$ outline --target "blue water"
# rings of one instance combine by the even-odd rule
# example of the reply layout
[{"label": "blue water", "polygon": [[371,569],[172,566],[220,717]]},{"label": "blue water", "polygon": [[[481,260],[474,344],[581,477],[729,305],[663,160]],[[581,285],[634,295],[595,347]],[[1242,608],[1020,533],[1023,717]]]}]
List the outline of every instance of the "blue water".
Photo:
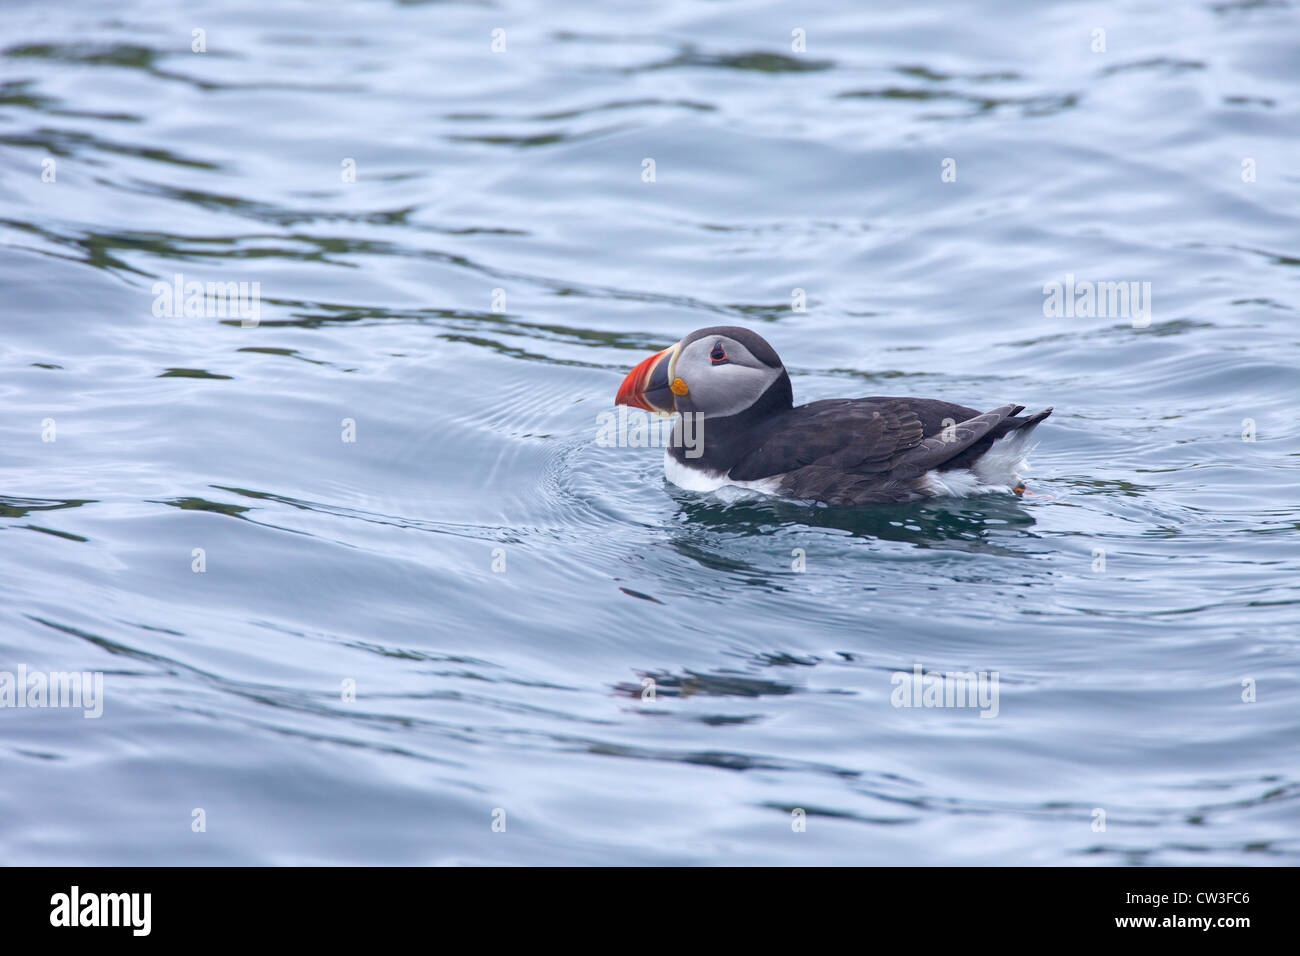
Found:
[{"label": "blue water", "polygon": [[[0,708],[0,863],[1292,864],[1300,860],[1300,214],[1300,26],[1293,2],[876,4],[670,0],[666,3],[80,2],[5,4],[0,37],[0,669],[103,673],[102,717],[71,708]],[[877,393],[1057,409],[1039,430],[1028,494],[841,510],[679,491],[664,482],[660,450],[597,444],[598,422],[629,367],[696,328],[720,323],[753,327],[784,357],[799,401]],[[1067,279],[1150,283],[1149,317],[1045,314],[1044,286]],[[893,707],[895,674],[998,673],[998,709]],[[156,306],[155,283],[258,282],[259,321]]]}]

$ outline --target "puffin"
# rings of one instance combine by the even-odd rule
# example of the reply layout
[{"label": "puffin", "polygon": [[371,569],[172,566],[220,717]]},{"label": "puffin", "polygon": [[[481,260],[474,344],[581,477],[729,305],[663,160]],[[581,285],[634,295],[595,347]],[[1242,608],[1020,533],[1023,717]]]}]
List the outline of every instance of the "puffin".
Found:
[{"label": "puffin", "polygon": [[732,485],[786,498],[849,506],[1002,491],[1022,493],[1021,474],[1030,434],[1054,409],[1022,416],[1023,405],[1009,403],[985,412],[937,399],[885,396],[831,399],[795,406],[790,378],[774,348],[754,331],[738,326],[715,326],[697,330],[639,363],[625,376],[614,403],[676,419],[665,453],[665,478],[687,491],[712,491]]}]

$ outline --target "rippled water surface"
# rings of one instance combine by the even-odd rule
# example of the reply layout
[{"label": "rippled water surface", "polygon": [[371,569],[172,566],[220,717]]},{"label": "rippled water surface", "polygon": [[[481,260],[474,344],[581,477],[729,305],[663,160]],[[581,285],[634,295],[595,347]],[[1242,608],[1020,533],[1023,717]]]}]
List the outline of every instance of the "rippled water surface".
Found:
[{"label": "rippled water surface", "polygon": [[[0,670],[103,672],[103,717],[71,709],[0,709],[0,863],[768,863],[1295,864],[1300,856],[1300,424],[1300,172],[1300,18],[1291,2],[1040,4],[658,3],[94,2],[5,4],[0,44]],[[797,400],[872,394],[933,396],[979,407],[1055,405],[1033,457],[1032,493],[843,511],[762,498],[689,494],[664,483],[660,450],[598,445],[598,420],[630,366],[698,326],[745,324],[768,338],[791,369]],[[998,672],[999,710],[892,707],[895,673]],[[1126,316],[1045,316],[1044,285],[1077,280],[1150,283],[1150,326]],[[160,303],[154,284],[182,281],[259,283],[258,322]]]}]

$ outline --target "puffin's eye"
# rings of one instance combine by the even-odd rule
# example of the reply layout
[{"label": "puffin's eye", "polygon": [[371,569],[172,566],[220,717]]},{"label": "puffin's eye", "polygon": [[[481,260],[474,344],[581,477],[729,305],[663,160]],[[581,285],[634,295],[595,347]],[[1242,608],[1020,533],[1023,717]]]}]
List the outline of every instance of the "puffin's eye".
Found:
[{"label": "puffin's eye", "polygon": [[710,353],[710,357],[713,364],[719,364],[727,361],[726,353],[721,342],[717,342]]}]

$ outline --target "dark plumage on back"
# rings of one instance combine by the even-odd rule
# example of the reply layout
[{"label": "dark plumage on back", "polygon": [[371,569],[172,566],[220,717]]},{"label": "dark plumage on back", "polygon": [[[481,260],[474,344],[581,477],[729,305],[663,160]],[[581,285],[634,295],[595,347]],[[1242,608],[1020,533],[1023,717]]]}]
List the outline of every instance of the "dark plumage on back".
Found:
[{"label": "dark plumage on back", "polygon": [[[995,440],[1021,428],[1030,427],[1049,415],[1051,408],[1029,418],[1015,418],[1024,406],[1006,405],[987,413],[946,402],[915,398],[875,397],[818,401],[775,414],[743,433],[745,451],[727,466],[739,443],[717,433],[731,424],[725,420],[706,423],[705,464],[725,472],[733,481],[750,481],[782,475],[781,491],[788,496],[841,504],[911,500],[926,494],[918,482],[929,471],[966,467],[987,451]],[[669,449],[675,458],[680,449]],[[711,445],[717,456],[709,456]]]}]

